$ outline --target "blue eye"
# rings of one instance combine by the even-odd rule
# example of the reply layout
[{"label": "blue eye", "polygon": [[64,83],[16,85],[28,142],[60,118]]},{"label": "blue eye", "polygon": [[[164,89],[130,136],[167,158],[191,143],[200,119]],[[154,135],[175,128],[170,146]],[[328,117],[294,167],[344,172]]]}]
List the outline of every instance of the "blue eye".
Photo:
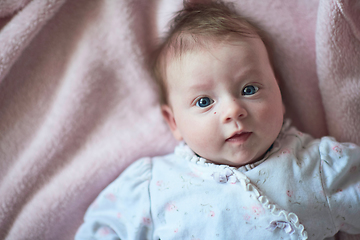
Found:
[{"label": "blue eye", "polygon": [[207,97],[203,97],[201,98],[197,101],[196,106],[203,108],[204,108],[210,105],[214,102],[213,100]]},{"label": "blue eye", "polygon": [[258,93],[259,88],[255,86],[251,85],[247,86],[243,89],[242,94],[243,95],[252,95],[256,93],[257,91]]}]

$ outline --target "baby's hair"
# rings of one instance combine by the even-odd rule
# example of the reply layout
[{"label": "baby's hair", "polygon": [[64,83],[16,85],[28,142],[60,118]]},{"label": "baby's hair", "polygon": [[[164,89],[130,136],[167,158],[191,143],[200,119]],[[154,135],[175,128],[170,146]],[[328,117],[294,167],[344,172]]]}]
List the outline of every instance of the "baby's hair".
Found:
[{"label": "baby's hair", "polygon": [[241,38],[248,37],[261,37],[260,30],[253,25],[248,19],[246,19],[235,12],[233,4],[220,1],[212,1],[201,3],[195,3],[184,0],[184,8],[176,14],[172,21],[170,28],[165,38],[153,54],[151,64],[152,73],[160,89],[160,100],[161,104],[168,104],[166,76],[166,65],[169,60],[169,57],[173,58],[178,57],[190,50],[197,50],[200,48],[206,48],[209,43],[226,41],[231,42],[241,41]]}]

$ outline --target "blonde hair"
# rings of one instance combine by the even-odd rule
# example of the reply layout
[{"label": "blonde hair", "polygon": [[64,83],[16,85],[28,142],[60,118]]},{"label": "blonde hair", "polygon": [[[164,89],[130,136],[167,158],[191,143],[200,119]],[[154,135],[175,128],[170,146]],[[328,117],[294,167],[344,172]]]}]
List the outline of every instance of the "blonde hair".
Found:
[{"label": "blonde hair", "polygon": [[237,39],[245,37],[261,37],[261,31],[253,25],[249,20],[239,15],[233,10],[234,6],[229,3],[226,4],[220,1],[212,1],[205,3],[192,3],[184,0],[184,8],[176,14],[172,21],[171,27],[165,38],[155,51],[152,57],[151,66],[152,73],[160,89],[160,100],[161,104],[168,104],[167,94],[166,79],[165,80],[167,63],[170,57],[179,57],[185,52],[198,49],[200,47],[205,47],[208,42],[235,41],[234,37]]}]

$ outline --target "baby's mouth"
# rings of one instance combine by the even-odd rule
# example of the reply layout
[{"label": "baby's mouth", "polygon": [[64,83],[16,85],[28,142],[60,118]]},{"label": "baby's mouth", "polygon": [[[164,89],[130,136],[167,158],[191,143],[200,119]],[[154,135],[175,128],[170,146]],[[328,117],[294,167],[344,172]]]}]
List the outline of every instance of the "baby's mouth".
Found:
[{"label": "baby's mouth", "polygon": [[230,137],[226,139],[226,142],[237,143],[241,144],[247,141],[247,139],[251,136],[252,132],[239,132],[234,134]]}]

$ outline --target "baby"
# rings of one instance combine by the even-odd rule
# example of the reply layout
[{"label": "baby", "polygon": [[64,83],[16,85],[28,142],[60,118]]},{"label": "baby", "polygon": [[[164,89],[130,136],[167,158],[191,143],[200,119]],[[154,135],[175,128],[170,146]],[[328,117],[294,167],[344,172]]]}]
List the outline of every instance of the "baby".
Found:
[{"label": "baby", "polygon": [[175,138],[181,141],[173,153],[165,156],[141,159],[132,164],[123,174],[102,192],[86,213],[84,223],[77,232],[76,239],[206,239],[323,239],[334,236],[339,230],[351,233],[360,233],[360,148],[353,144],[342,144],[329,137],[314,139],[290,126],[289,120],[284,120],[284,108],[279,87],[270,62],[266,48],[260,36],[261,32],[248,21],[234,13],[228,6],[220,2],[197,4],[185,2],[183,10],[178,13],[168,36],[155,54],[153,67],[155,77],[161,88],[162,113]]}]

